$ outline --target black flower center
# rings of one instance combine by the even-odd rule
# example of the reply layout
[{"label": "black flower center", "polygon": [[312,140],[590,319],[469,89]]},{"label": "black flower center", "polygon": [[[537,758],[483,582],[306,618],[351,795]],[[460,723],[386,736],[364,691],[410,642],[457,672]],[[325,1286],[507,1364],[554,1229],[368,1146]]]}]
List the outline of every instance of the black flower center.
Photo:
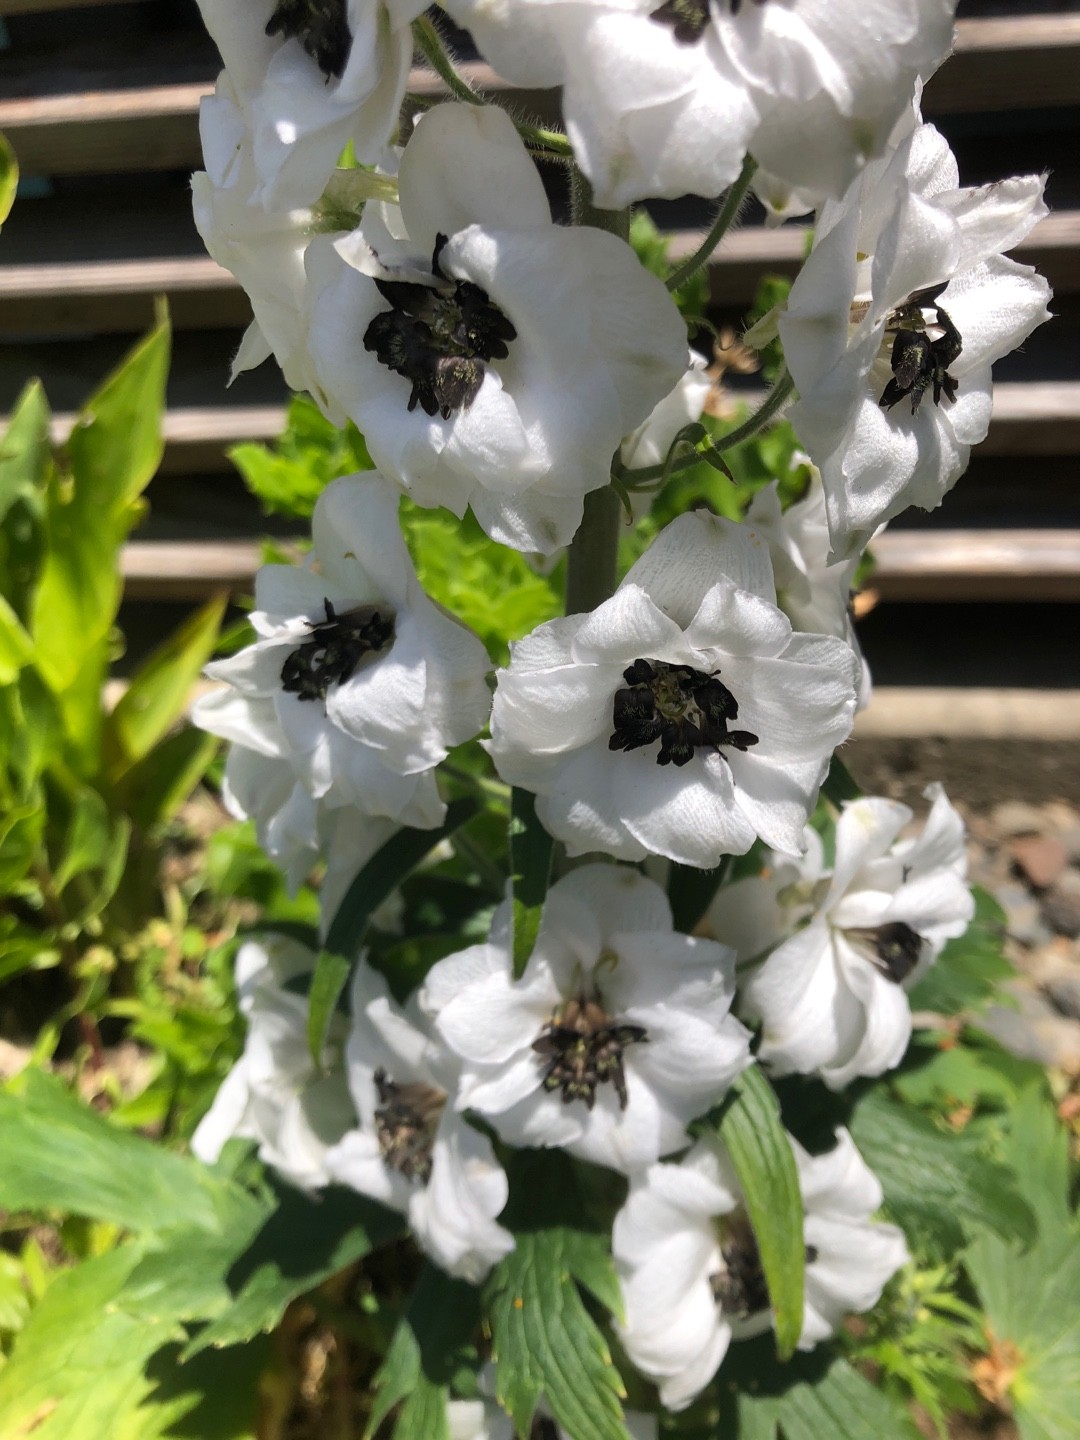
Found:
[{"label": "black flower center", "polygon": [[[932,387],[934,403],[939,405],[943,394],[950,403],[956,399],[957,382],[948,372],[948,368],[962,352],[964,342],[947,312],[934,302],[946,287],[947,282],[914,294],[888,318],[887,333],[895,331],[891,357],[892,377],[878,402],[885,408],[891,408],[906,396],[911,395],[911,413],[915,414],[927,389]],[[935,320],[927,323],[924,310],[933,308]],[[942,332],[932,340],[928,331],[928,326]]]},{"label": "black flower center", "polygon": [[281,672],[282,688],[302,700],[325,700],[328,688],[349,679],[365,656],[379,654],[392,644],[395,631],[393,612],[384,606],[364,605],[338,615],[329,599],[324,599],[326,619],[310,624],[310,638],[302,643],[286,657]]},{"label": "black flower center", "polygon": [[742,751],[758,743],[758,737],[747,731],[729,731],[728,722],[738,717],[739,707],[730,690],[716,677],[687,666],[640,658],[623,672],[628,687],[616,691],[613,703],[613,733],[609,739],[609,749],[630,751],[660,741],[657,764],[683,766],[691,760],[696,748],[730,746]]},{"label": "black flower center", "polygon": [[588,1110],[594,1107],[598,1085],[611,1081],[622,1110],[628,1102],[623,1056],[624,1047],[647,1040],[646,1028],[631,1024],[619,1024],[604,1008],[599,996],[582,992],[556,1010],[532,1048],[547,1062],[541,1085],[547,1091],[561,1090],[563,1102],[567,1105],[576,1099],[584,1100]]},{"label": "black flower center", "polygon": [[375,1126],[381,1154],[385,1164],[409,1180],[424,1183],[430,1178],[434,1139],[447,1099],[445,1092],[422,1082],[396,1084],[381,1067],[373,1074],[380,1105],[375,1112]]},{"label": "black flower center", "polygon": [[440,270],[439,257],[448,237],[439,234],[430,265],[435,285],[378,279],[374,283],[392,308],[373,317],[364,335],[364,348],[375,353],[380,363],[413,383],[407,407],[410,412],[419,404],[427,415],[441,414],[443,419],[472,405],[481,387],[487,362],[508,357],[508,343],[516,338],[517,330],[481,287],[470,281],[452,281]]},{"label": "black flower center", "polygon": [[878,927],[848,928],[845,934],[868,951],[873,962],[890,980],[899,985],[908,977],[918,964],[922,949],[922,936],[905,922],[889,922]]},{"label": "black flower center", "polygon": [[[676,42],[682,45],[690,45],[698,43],[708,27],[710,19],[709,0],[666,0],[663,4],[651,12],[650,18],[671,28]],[[731,15],[737,15],[741,8],[741,0],[718,0],[718,3],[726,3]],[[765,0],[752,0],[757,5],[765,4]]]},{"label": "black flower center", "polygon": [[276,0],[274,10],[265,28],[268,36],[280,34],[286,39],[297,38],[303,49],[316,63],[327,79],[340,78],[346,68],[352,41],[346,17],[347,0]]},{"label": "black flower center", "polygon": [[[708,1278],[715,1302],[732,1318],[743,1319],[769,1308],[771,1302],[755,1234],[744,1211],[740,1209],[718,1219],[717,1226],[723,1268]],[[812,1264],[819,1256],[815,1246],[805,1245],[805,1264]]]}]

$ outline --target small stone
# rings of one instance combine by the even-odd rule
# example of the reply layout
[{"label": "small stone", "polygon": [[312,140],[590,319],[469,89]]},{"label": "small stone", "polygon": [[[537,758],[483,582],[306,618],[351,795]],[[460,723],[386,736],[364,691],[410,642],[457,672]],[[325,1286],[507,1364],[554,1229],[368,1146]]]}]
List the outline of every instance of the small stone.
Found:
[{"label": "small stone", "polygon": [[1013,839],[1009,845],[1014,862],[1032,885],[1039,889],[1048,889],[1064,871],[1068,863],[1067,852],[1058,837],[1047,835],[1025,835]]},{"label": "small stone", "polygon": [[1025,802],[1017,801],[1006,801],[994,807],[992,814],[992,821],[999,834],[1008,837],[1040,833],[1045,827],[1045,817],[1039,808]]},{"label": "small stone", "polygon": [[1040,914],[1042,919],[1056,934],[1073,938],[1080,936],[1080,893],[1071,892],[1070,888],[1063,886],[1059,883],[1043,896],[1040,905]]},{"label": "small stone", "polygon": [[1025,887],[1013,881],[998,885],[993,892],[998,902],[1006,912],[1006,933],[1013,939],[1027,946],[1041,945],[1051,939],[1052,933],[1041,917],[1039,903]]},{"label": "small stone", "polygon": [[1070,826],[1062,829],[1059,833],[1058,837],[1063,845],[1069,858],[1072,863],[1080,863],[1080,822],[1076,822]]},{"label": "small stone", "polygon": [[1072,975],[1058,975],[1046,984],[1045,991],[1056,1010],[1065,1016],[1075,1020],[1080,1020],[1080,968]]},{"label": "small stone", "polygon": [[991,1006],[982,1017],[981,1026],[1014,1055],[1045,1065],[1063,1068],[1071,1072],[1080,1071],[1080,1023],[1064,1017],[1046,1000],[1032,991],[1017,984],[1009,987],[1018,1002],[1016,1010],[1000,1006]]}]

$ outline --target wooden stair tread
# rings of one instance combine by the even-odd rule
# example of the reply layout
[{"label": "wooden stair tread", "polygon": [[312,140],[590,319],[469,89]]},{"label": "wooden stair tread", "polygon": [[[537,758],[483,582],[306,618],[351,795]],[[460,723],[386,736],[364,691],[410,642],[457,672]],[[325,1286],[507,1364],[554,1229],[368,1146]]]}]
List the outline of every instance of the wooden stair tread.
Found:
[{"label": "wooden stair tread", "polygon": [[[95,332],[114,333],[140,329],[152,320],[154,296],[164,293],[170,297],[176,327],[218,329],[245,325],[251,317],[248,302],[235,278],[206,255],[185,255],[176,257],[13,264],[0,267],[0,334]],[[727,236],[708,267],[713,300],[717,304],[744,302],[752,298],[762,277],[770,273],[795,274],[805,253],[806,227],[788,226],[773,230],[753,225]],[[1019,259],[1037,264],[1059,294],[1080,291],[1080,211],[1063,211],[1044,218],[1013,252]],[[704,236],[700,231],[673,231],[670,254],[674,263],[693,252]]]},{"label": "wooden stair tread", "polygon": [[[868,586],[882,599],[898,601],[1080,600],[1080,530],[924,530],[889,530],[872,545],[877,564]],[[217,589],[249,593],[261,558],[261,543],[253,538],[222,540],[171,541],[132,541],[124,549],[122,567],[128,599],[194,599]]]},{"label": "wooden stair tread", "polygon": [[[211,81],[123,89],[124,74],[119,72],[118,86],[73,94],[51,94],[0,100],[0,127],[14,146],[24,173],[63,175],[117,171],[195,168],[199,163],[197,116],[199,100],[212,89]],[[927,114],[1040,108],[1078,104],[1076,76],[1080,63],[1080,15],[1054,14],[959,21],[955,55],[927,85],[923,104]],[[476,61],[462,66],[462,71],[479,89],[495,92],[507,88],[489,67]],[[441,82],[427,69],[417,69],[410,82],[410,91],[423,96],[442,92]],[[515,93],[523,108],[535,110],[534,92]],[[43,9],[31,0],[5,0]]]}]

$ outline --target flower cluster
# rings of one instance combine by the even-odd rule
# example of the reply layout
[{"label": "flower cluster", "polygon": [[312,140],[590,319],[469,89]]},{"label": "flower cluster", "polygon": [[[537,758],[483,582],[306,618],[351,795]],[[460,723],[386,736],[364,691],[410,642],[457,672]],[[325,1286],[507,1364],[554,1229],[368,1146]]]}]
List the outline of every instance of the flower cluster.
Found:
[{"label": "flower cluster", "polygon": [[[945,140],[917,114],[917,91],[951,46],[952,0],[447,0],[443,3],[510,84],[561,87],[566,135],[522,123],[454,81],[455,99],[400,119],[414,37],[430,56],[439,36],[411,0],[199,0],[225,67],[200,116],[205,168],[192,182],[196,222],[211,254],[241,280],[254,310],[233,373],[274,357],[290,387],[308,390],[332,424],[358,426],[375,469],[333,480],[318,499],[303,563],[265,565],[257,575],[252,643],[207,668],[224,685],[196,702],[195,723],[230,742],[222,795],[296,887],[322,867],[319,943],[336,945],[370,868],[388,870],[446,819],[450,785],[492,802],[482,828],[441,846],[474,899],[465,935],[443,911],[433,934],[410,886],[438,868],[438,851],[393,895],[363,895],[365,926],[342,943],[352,980],[313,1057],[306,994],[319,984],[316,953],[289,939],[247,940],[236,962],[247,1043],[193,1140],[207,1162],[234,1136],[256,1142],[263,1161],[304,1191],[343,1186],[394,1212],[436,1267],[476,1286],[513,1254],[520,1150],[594,1180],[622,1290],[621,1352],[676,1410],[709,1387],[731,1344],[771,1328],[776,1274],[751,1220],[760,1199],[716,1116],[770,1076],[819,1076],[833,1091],[901,1064],[912,1032],[908,990],[971,920],[962,822],[938,786],[921,832],[906,806],[869,796],[829,809],[820,792],[871,686],[849,607],[866,545],[907,506],[934,507],[958,478],[989,422],[991,366],[1048,315],[1046,282],[1005,256],[1045,212],[1039,176],[965,190]],[[816,208],[813,248],[787,299],[747,339],[781,341],[786,367],[764,412],[728,433],[702,419],[711,384],[675,301],[687,266],[663,283],[627,243],[628,219],[602,208],[735,187],[720,215],[734,215],[752,182],[775,216]],[[812,1153],[775,1118],[773,1140],[802,1188],[805,1303],[799,1345],[812,1348],[876,1299],[907,1256],[902,1234],[878,1216],[883,1192],[844,1129]],[[495,672],[482,642],[426,594],[398,520],[402,497],[475,520],[491,540],[554,564],[567,546],[569,614],[511,634],[510,661]],[[803,494],[778,473],[725,516],[694,508],[631,542],[633,560],[617,575],[614,501],[624,500],[628,533],[672,471],[733,447],[770,421],[792,391]],[[460,1440],[509,1437],[512,1427],[481,1372],[477,1389],[451,1401],[446,1422]],[[572,226],[550,197],[535,159],[572,160]],[[491,846],[492,821],[510,811],[510,864]],[[635,1440],[656,1440],[659,1417],[637,1412],[625,1421]],[[469,745],[468,761],[447,772],[450,750]]]}]

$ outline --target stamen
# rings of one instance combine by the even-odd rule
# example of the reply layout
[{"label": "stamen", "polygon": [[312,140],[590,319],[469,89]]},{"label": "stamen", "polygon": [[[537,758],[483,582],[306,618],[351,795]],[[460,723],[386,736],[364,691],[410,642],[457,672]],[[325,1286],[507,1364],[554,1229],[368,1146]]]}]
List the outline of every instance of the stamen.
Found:
[{"label": "stamen", "polygon": [[590,1111],[594,1105],[598,1086],[608,1081],[613,1084],[621,1109],[626,1109],[628,1099],[622,1053],[626,1046],[647,1041],[647,1030],[639,1025],[619,1024],[605,1011],[598,995],[582,992],[554,1012],[551,1020],[533,1044],[532,1049],[549,1062],[540,1084],[547,1091],[561,1090],[564,1105],[581,1098]]},{"label": "stamen", "polygon": [[444,1092],[420,1082],[397,1085],[381,1067],[373,1076],[381,1106],[375,1112],[375,1126],[381,1154],[386,1165],[409,1180],[425,1184],[430,1177],[434,1139],[447,1099]]},{"label": "stamen", "polygon": [[[673,29],[673,37],[678,44],[686,46],[698,43],[707,29],[711,18],[709,0],[666,0],[663,4],[651,12],[650,18]],[[742,0],[717,0],[717,4],[726,4],[732,16],[739,15]],[[752,0],[757,5],[765,4],[765,0]]]},{"label": "stamen", "polygon": [[[932,386],[935,405],[939,405],[943,394],[950,403],[956,399],[957,381],[948,372],[948,368],[962,352],[963,342],[959,332],[946,311],[934,302],[946,287],[947,282],[913,294],[890,316],[886,329],[895,333],[890,363],[893,375],[878,403],[884,408],[891,408],[907,395],[911,395],[911,413],[915,414],[927,389]],[[923,308],[933,308],[941,336],[931,341]]]},{"label": "stamen", "polygon": [[688,666],[640,658],[623,672],[628,688],[617,690],[613,700],[613,733],[609,739],[609,749],[630,751],[660,741],[657,764],[687,765],[698,747],[707,747],[718,751],[724,745],[743,751],[759,742],[757,736],[747,731],[728,731],[728,721],[738,718],[739,706],[731,692],[719,679]]},{"label": "stamen", "polygon": [[343,683],[351,677],[364,657],[381,653],[392,644],[395,631],[394,613],[387,607],[364,605],[338,615],[329,599],[324,599],[326,620],[310,624],[311,638],[303,642],[286,657],[281,672],[282,688],[289,693],[295,693],[300,700],[325,700],[330,685]]},{"label": "stamen", "polygon": [[410,412],[419,404],[426,414],[447,419],[456,411],[467,409],[477,397],[490,360],[508,358],[508,343],[516,338],[517,330],[481,287],[469,281],[450,281],[442,271],[438,260],[448,237],[438,235],[431,263],[434,285],[377,279],[374,284],[392,308],[373,317],[364,335],[364,345],[383,365],[413,382],[407,407]]},{"label": "stamen", "polygon": [[910,926],[903,922],[889,922],[878,927],[850,928],[845,931],[848,938],[860,944],[871,952],[870,959],[890,980],[899,985],[909,976],[918,964],[922,950],[922,936]]},{"label": "stamen", "polygon": [[353,39],[347,22],[347,0],[278,0],[265,29],[268,36],[280,34],[286,39],[297,38],[303,49],[316,63],[327,79],[341,77],[347,64]]},{"label": "stamen", "polygon": [[747,1317],[770,1307],[770,1298],[761,1262],[757,1241],[749,1221],[744,1212],[738,1210],[719,1219],[720,1249],[724,1269],[713,1274],[709,1279],[714,1299],[727,1314],[737,1318]]}]

